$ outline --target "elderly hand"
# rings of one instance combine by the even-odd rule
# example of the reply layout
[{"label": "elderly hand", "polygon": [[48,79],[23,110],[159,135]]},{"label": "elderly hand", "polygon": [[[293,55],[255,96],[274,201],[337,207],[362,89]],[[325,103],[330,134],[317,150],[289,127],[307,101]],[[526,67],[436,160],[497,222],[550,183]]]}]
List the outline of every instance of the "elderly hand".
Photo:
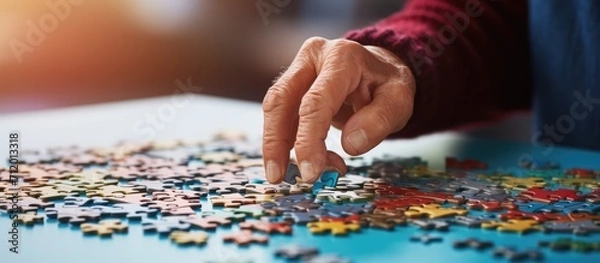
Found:
[{"label": "elderly hand", "polygon": [[386,49],[374,46],[365,46],[353,41],[342,39],[329,40],[314,36],[305,42],[289,67],[276,81],[266,94],[263,102],[264,120],[263,149],[267,180],[272,183],[279,183],[283,180],[289,160],[289,152],[294,147],[301,175],[303,181],[311,183],[317,180],[325,167],[332,167],[345,174],[346,167],[341,156],[326,149],[325,142],[330,125],[342,130],[342,147],[349,155],[359,155],[368,151],[384,140],[388,135],[403,128],[412,115],[415,90],[415,79],[410,70],[402,60]]}]

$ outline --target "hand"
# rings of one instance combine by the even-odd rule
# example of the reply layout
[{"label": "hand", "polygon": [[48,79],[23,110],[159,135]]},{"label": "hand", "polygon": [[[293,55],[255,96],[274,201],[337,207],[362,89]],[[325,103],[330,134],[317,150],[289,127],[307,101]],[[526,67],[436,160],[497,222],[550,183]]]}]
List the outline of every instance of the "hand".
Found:
[{"label": "hand", "polygon": [[402,60],[386,49],[374,46],[363,46],[356,42],[343,39],[328,40],[320,37],[312,37],[305,42],[288,69],[280,76],[266,94],[263,102],[264,120],[263,149],[267,180],[272,183],[279,183],[283,180],[289,160],[289,151],[294,148],[303,181],[311,183],[317,180],[325,167],[332,167],[345,174],[346,168],[342,157],[326,149],[325,142],[330,125],[342,130],[342,147],[349,155],[360,155],[371,149],[381,142],[390,134],[403,128],[412,115],[415,90],[415,79],[410,70]]}]

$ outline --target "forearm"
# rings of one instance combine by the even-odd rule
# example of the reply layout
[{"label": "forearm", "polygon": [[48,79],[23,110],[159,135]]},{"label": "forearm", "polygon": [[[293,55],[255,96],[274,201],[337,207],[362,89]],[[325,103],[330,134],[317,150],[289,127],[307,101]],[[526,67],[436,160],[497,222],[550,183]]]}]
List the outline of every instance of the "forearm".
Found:
[{"label": "forearm", "polygon": [[364,45],[374,45],[383,47],[392,51],[408,64],[417,80],[417,89],[413,116],[405,128],[392,136],[399,137],[411,137],[426,133],[447,129],[470,123],[495,119],[508,111],[527,108],[530,102],[530,92],[527,29],[527,1],[518,0],[510,1],[468,0],[411,0],[403,10],[367,28],[350,32],[345,36]]}]

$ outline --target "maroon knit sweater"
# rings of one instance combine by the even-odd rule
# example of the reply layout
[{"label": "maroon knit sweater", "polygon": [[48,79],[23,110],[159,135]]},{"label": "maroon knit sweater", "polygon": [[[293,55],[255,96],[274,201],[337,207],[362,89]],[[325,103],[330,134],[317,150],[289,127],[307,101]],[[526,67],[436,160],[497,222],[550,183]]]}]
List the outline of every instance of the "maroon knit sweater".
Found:
[{"label": "maroon knit sweater", "polygon": [[403,10],[368,27],[347,33],[345,37],[365,45],[374,45],[390,49],[408,64],[417,80],[414,114],[405,128],[391,137],[413,137],[423,134],[479,123],[497,120],[508,113],[529,108],[531,103],[531,85],[529,69],[528,34],[527,18],[528,10],[527,1],[521,0],[409,0]]}]

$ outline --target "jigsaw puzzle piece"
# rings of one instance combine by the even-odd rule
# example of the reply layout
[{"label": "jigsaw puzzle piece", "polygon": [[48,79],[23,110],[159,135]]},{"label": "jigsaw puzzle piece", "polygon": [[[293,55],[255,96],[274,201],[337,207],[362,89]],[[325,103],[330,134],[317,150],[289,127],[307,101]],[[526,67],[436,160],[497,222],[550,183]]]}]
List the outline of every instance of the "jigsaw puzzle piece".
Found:
[{"label": "jigsaw puzzle piece", "polygon": [[329,203],[325,203],[320,207],[310,207],[313,208],[317,208],[326,211],[329,216],[336,217],[348,216],[356,214],[366,214],[371,212],[374,210],[374,206],[370,204],[362,203],[349,203],[339,204]]},{"label": "jigsaw puzzle piece", "polygon": [[275,256],[283,258],[287,260],[298,260],[304,258],[313,257],[319,254],[318,248],[301,246],[296,244],[290,244],[279,247],[275,252]]},{"label": "jigsaw puzzle piece", "polygon": [[576,251],[581,252],[600,251],[600,242],[589,242],[581,240],[574,240],[570,238],[561,238],[551,241],[540,241],[538,246],[547,247],[552,250],[559,251]]},{"label": "jigsaw puzzle piece", "polygon": [[173,231],[169,236],[169,237],[173,242],[178,244],[179,245],[196,245],[200,246],[205,245],[208,240],[209,236],[207,233],[203,232],[196,232],[190,233],[192,232],[178,231]]},{"label": "jigsaw puzzle piece", "polygon": [[572,222],[567,221],[563,222],[553,221],[545,222],[543,225],[544,229],[550,232],[567,233],[572,233],[578,235],[586,235],[589,233],[596,233],[600,232],[600,222],[592,220],[581,220],[579,221],[570,221]]},{"label": "jigsaw puzzle piece", "polygon": [[84,223],[80,225],[80,228],[83,233],[87,235],[96,235],[104,237],[110,237],[115,232],[124,233],[128,231],[128,225],[123,223],[119,220],[101,220],[98,224],[88,223]]},{"label": "jigsaw puzzle piece", "polygon": [[[16,202],[18,210],[17,212],[25,213],[30,212],[35,212],[41,209],[45,208],[54,207],[54,203],[50,202],[46,202],[39,199],[27,196],[26,196],[16,198]],[[15,198],[15,194],[9,198],[0,198],[0,210],[12,211],[15,206],[13,206],[13,198]]]},{"label": "jigsaw puzzle piece", "polygon": [[420,227],[420,229],[427,230],[431,230],[446,231],[448,230],[450,225],[447,221],[434,219],[413,219],[409,221],[409,222]]},{"label": "jigsaw puzzle piece", "polygon": [[237,245],[242,246],[246,246],[253,243],[266,244],[268,243],[268,237],[266,236],[255,236],[251,231],[247,230],[243,230],[243,231],[238,232],[231,234],[230,234],[223,236],[223,240],[226,242],[235,242]]},{"label": "jigsaw puzzle piece", "polygon": [[304,211],[284,212],[283,215],[283,219],[285,220],[292,221],[297,224],[304,225],[308,224],[307,223],[315,221],[319,218],[328,214],[325,211],[321,210],[307,210],[309,211]]},{"label": "jigsaw puzzle piece", "polygon": [[293,185],[297,184],[296,178],[297,178],[301,177],[299,169],[297,165],[293,163],[290,162],[286,171],[283,181],[289,184]]},{"label": "jigsaw puzzle piece", "polygon": [[207,216],[201,217],[196,215],[192,215],[185,218],[180,219],[181,223],[189,224],[194,227],[206,230],[215,230],[219,226],[230,226],[232,221],[229,219],[223,217],[213,216]]},{"label": "jigsaw puzzle piece", "polygon": [[269,234],[275,233],[284,234],[288,234],[288,235],[292,233],[292,228],[290,223],[286,222],[277,222],[257,221],[247,221],[239,224],[240,228],[243,229],[254,230],[262,232]]},{"label": "jigsaw puzzle piece", "polygon": [[18,223],[23,224],[27,226],[32,226],[36,224],[43,224],[44,222],[44,217],[40,215],[38,215],[34,212],[29,212],[25,213],[17,214],[16,221]]},{"label": "jigsaw puzzle piece", "polygon": [[86,207],[69,207],[63,206],[61,207],[56,207],[46,208],[45,211],[46,216],[52,219],[56,219],[62,223],[69,223],[75,225],[79,225],[84,222],[95,221],[99,220],[102,213],[98,210]]},{"label": "jigsaw puzzle piece", "polygon": [[469,227],[479,227],[484,223],[490,223],[494,221],[495,217],[494,215],[483,215],[481,216],[456,216],[449,221],[452,222],[452,223]]},{"label": "jigsaw puzzle piece", "polygon": [[119,217],[125,217],[129,220],[134,221],[138,221],[146,217],[156,217],[158,210],[156,209],[145,207],[138,204],[115,204],[111,206],[92,206],[91,209],[98,209],[101,213],[102,216]]},{"label": "jigsaw puzzle piece", "polygon": [[340,173],[336,171],[324,171],[319,178],[313,185],[312,192],[314,194],[318,194],[320,190],[324,189],[326,187],[335,187],[337,183]]},{"label": "jigsaw puzzle piece", "polygon": [[504,258],[510,261],[517,261],[534,260],[539,261],[544,258],[542,253],[536,250],[532,250],[520,251],[513,247],[499,247],[493,251],[494,257],[500,258]]},{"label": "jigsaw puzzle piece", "polygon": [[311,233],[316,234],[331,233],[333,235],[345,235],[352,231],[360,231],[360,225],[356,223],[336,222],[325,222],[319,221],[321,222],[312,222],[307,224],[308,229]]},{"label": "jigsaw puzzle piece", "polygon": [[487,229],[491,229],[495,228],[499,231],[506,232],[513,232],[521,234],[525,234],[529,232],[543,229],[541,227],[538,222],[539,221],[527,219],[521,220],[512,219],[505,222],[503,221],[494,221],[481,223],[481,227]]},{"label": "jigsaw puzzle piece", "polygon": [[326,200],[333,203],[339,203],[348,201],[349,202],[364,202],[372,198],[373,196],[372,194],[364,192],[358,193],[355,191],[349,191],[327,190],[322,190],[318,192],[316,198],[319,200]]},{"label": "jigsaw puzzle piece", "polygon": [[142,228],[145,233],[157,233],[161,235],[165,235],[169,234],[174,231],[180,230],[181,231],[186,231],[191,228],[191,224],[182,222],[187,218],[183,216],[167,216],[157,220],[145,218],[142,221]]},{"label": "jigsaw puzzle piece", "polygon": [[484,250],[490,248],[494,246],[494,243],[490,241],[484,241],[474,238],[467,238],[469,239],[455,241],[453,244],[454,247],[458,249],[470,248],[478,250]]},{"label": "jigsaw puzzle piece", "polygon": [[527,200],[531,200],[545,203],[549,203],[559,201],[584,201],[585,196],[579,195],[580,192],[570,189],[558,189],[554,190],[534,187],[520,193],[517,197],[525,198]]},{"label": "jigsaw puzzle piece", "polygon": [[438,204],[427,204],[420,206],[410,206],[408,210],[404,213],[409,217],[417,217],[426,216],[432,219],[452,216],[461,215],[465,215],[467,212],[467,210],[459,208],[448,208],[442,207]]},{"label": "jigsaw puzzle piece", "polygon": [[224,209],[224,211],[231,212],[235,214],[240,214],[244,215],[244,217],[248,216],[250,217],[259,218],[265,215],[267,215],[266,214],[262,206],[258,205],[244,205],[237,208],[228,208]]},{"label": "jigsaw puzzle piece", "polygon": [[128,195],[134,194],[141,193],[145,191],[145,187],[141,186],[135,186],[113,185],[108,185],[97,188],[97,189],[87,190],[86,195],[89,197],[94,197],[96,196],[108,198],[109,197],[122,197]]},{"label": "jigsaw puzzle piece", "polygon": [[64,200],[64,205],[67,206],[86,207],[98,205],[108,205],[109,201],[99,197],[90,197],[92,198],[84,197],[65,197]]},{"label": "jigsaw puzzle piece", "polygon": [[223,206],[229,208],[236,208],[244,204],[253,204],[257,201],[256,200],[252,198],[247,198],[237,193],[232,193],[234,194],[226,194],[216,197],[218,196],[210,197],[209,199],[211,202],[213,206]]}]

